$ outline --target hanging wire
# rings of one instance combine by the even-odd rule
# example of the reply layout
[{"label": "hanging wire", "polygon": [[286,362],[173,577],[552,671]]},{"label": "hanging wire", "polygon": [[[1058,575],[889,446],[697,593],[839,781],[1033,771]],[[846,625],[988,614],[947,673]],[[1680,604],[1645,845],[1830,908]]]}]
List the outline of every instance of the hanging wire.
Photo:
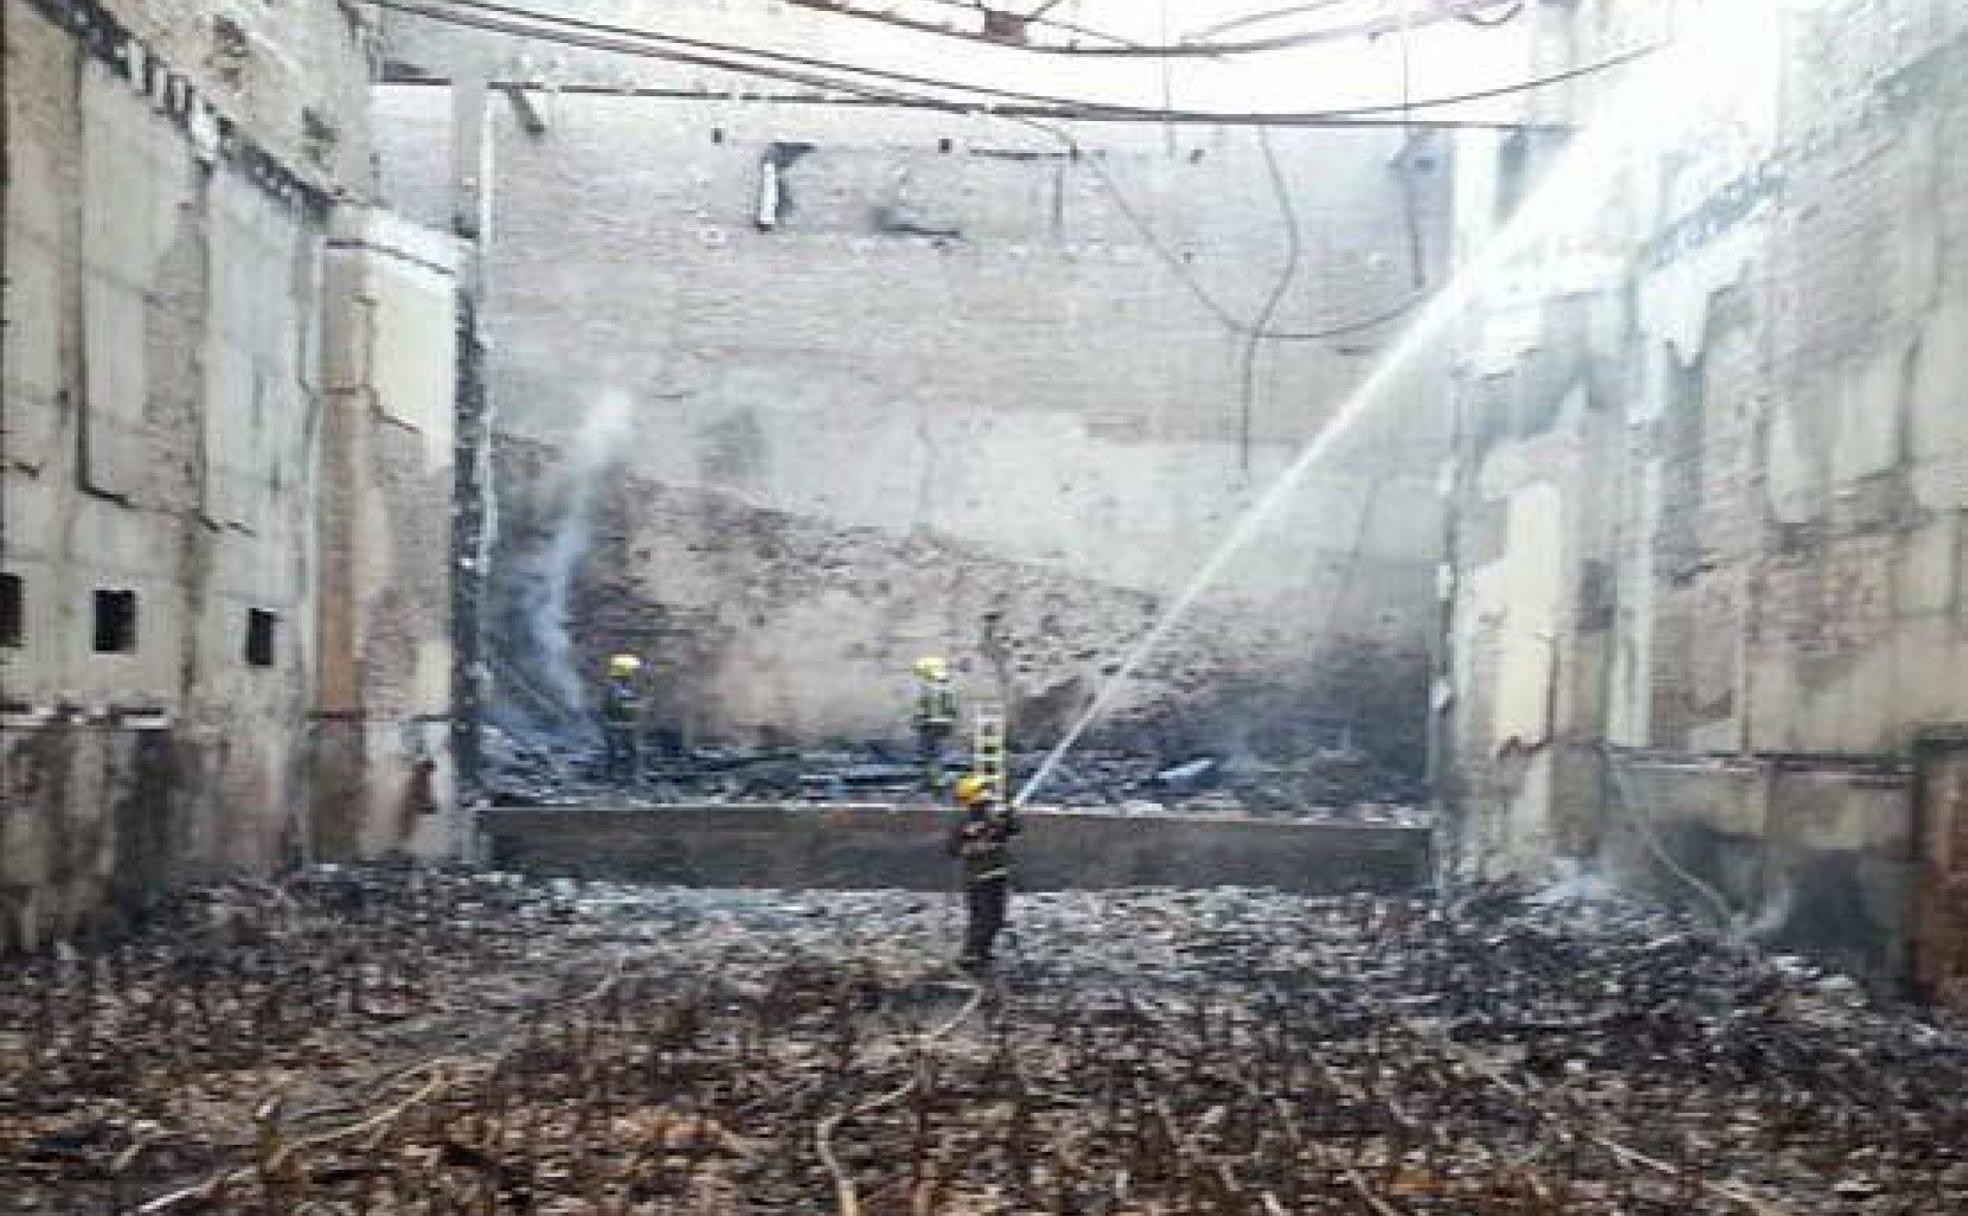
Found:
[{"label": "hanging wire", "polygon": [[[936,104],[960,112],[1002,111],[1008,101],[1059,107],[1048,117],[1290,125],[1334,123],[1461,105],[1538,89],[1625,66],[1659,50],[1662,44],[1645,45],[1595,62],[1543,76],[1475,90],[1393,103],[1304,111],[1215,111],[1126,105],[970,83],[804,55],[663,33],[654,30],[582,19],[489,0],[371,0],[380,7],[446,23],[614,53],[731,71],[901,103]],[[973,95],[971,101],[921,94],[911,88]],[[729,59],[733,53],[763,62]],[[871,84],[853,77],[894,84]]]}]

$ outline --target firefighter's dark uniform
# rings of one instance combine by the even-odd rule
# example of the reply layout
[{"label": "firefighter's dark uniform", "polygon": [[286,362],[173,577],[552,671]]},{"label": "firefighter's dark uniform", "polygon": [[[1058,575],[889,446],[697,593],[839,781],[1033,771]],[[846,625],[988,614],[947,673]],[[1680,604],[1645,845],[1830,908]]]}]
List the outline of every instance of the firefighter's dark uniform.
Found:
[{"label": "firefighter's dark uniform", "polygon": [[962,964],[969,967],[982,967],[990,962],[994,941],[1006,922],[1010,876],[1009,838],[1022,830],[1014,812],[990,800],[968,807],[950,833],[947,846],[949,853],[962,861],[968,915]]},{"label": "firefighter's dark uniform", "polygon": [[954,731],[957,714],[955,694],[947,678],[920,679],[914,718],[926,789],[933,791],[941,789],[944,781],[942,754],[946,742]]},{"label": "firefighter's dark uniform", "polygon": [[606,775],[612,780],[632,780],[639,776],[639,750],[637,737],[640,713],[640,699],[632,676],[613,676],[609,680],[603,694],[602,723]]}]

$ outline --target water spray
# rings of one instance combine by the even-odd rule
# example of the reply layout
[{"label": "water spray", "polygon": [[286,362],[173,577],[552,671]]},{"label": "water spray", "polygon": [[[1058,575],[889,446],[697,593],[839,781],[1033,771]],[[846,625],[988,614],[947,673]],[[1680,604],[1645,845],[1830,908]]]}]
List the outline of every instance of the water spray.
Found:
[{"label": "water spray", "polygon": [[[1631,151],[1664,143],[1675,124],[1662,118],[1662,98],[1687,97],[1704,69],[1709,80],[1728,80],[1729,58],[1712,45],[1721,37],[1712,27],[1698,27],[1705,36],[1667,44],[1641,62],[1555,162],[1513,217],[1425,304],[1396,343],[1214,549],[1149,631],[1130,649],[1085,710],[1017,793],[1012,805],[1023,807],[1046,782],[1088,729],[1111,709],[1141,663],[1162,646],[1198,601],[1335,445],[1386,395],[1388,389],[1507,264],[1539,242],[1590,225],[1606,204],[1604,186]],[[1775,8],[1779,0],[1750,1],[1740,9]]]}]

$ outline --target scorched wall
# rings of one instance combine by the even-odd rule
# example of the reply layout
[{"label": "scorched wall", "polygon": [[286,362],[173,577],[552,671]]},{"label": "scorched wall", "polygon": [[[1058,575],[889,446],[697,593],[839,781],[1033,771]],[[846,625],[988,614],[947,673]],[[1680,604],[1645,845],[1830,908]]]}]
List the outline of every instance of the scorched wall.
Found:
[{"label": "scorched wall", "polygon": [[[501,439],[493,620],[501,695],[509,714],[551,726],[612,649],[654,658],[660,722],[693,737],[795,742],[897,736],[905,729],[909,663],[922,652],[952,656],[969,694],[1006,699],[1025,745],[1047,742],[1370,365],[1397,325],[1348,324],[1392,312],[1440,280],[1446,232],[1445,149],[1394,131],[1276,132],[1271,138],[1293,215],[1282,214],[1254,131],[1118,127],[1053,134],[1005,121],[813,104],[739,104],[566,91],[533,95],[541,131],[493,94],[485,319]],[[1439,516],[1433,492],[1443,439],[1432,401],[1390,413],[1313,476],[1142,679],[1120,719],[1157,746],[1295,749],[1350,737],[1418,767]],[[400,85],[379,98],[385,186],[395,204],[432,221],[453,213],[451,101],[434,85]],[[1244,409],[1247,342],[1210,311],[1253,320],[1286,274],[1273,325],[1297,331],[1349,327],[1326,340],[1260,344]],[[556,663],[563,603],[568,665]]]},{"label": "scorched wall", "polygon": [[[322,749],[322,672],[348,668],[347,639],[320,641],[318,613],[346,598],[328,581],[351,562],[364,563],[358,586],[415,605],[449,587],[450,351],[385,353],[381,393],[334,393],[324,379],[324,340],[350,331],[347,309],[390,309],[402,292],[333,282],[326,251],[338,195],[355,201],[369,191],[366,97],[370,27],[355,7],[321,3],[294,8],[61,0],[5,0],[5,165],[4,530],[0,543],[0,951],[44,943],[147,905],[172,881],[225,870],[265,871],[299,858],[382,852],[403,842],[364,829],[373,814],[360,798],[315,799],[317,789],[350,785],[447,798],[441,750],[430,773]],[[376,543],[399,523],[383,520],[323,553],[323,494],[350,499],[429,481],[433,469],[443,493],[408,496],[435,546],[416,562],[376,560]],[[347,410],[373,407],[427,425],[426,441],[404,458],[323,467],[325,437],[348,433]],[[432,645],[448,639],[448,614],[368,611]],[[441,265],[430,303],[448,340],[454,293]],[[337,265],[361,259],[369,224],[353,217]],[[447,703],[425,699],[397,710],[446,717]],[[421,397],[400,387],[435,354]]]},{"label": "scorched wall", "polygon": [[[1468,872],[1540,871],[1556,858],[1599,859],[1771,937],[1879,978],[1905,978],[1921,952],[1915,906],[1953,907],[1942,919],[1968,931],[1968,906],[1921,825],[1931,808],[1915,795],[1917,742],[1968,717],[1968,609],[1962,595],[1968,467],[1968,12],[1944,0],[1819,4],[1737,30],[1712,6],[1622,0],[1545,13],[1546,44],[1589,60],[1671,30],[1677,38],[1674,85],[1690,113],[1664,112],[1570,212],[1588,216],[1510,267],[1485,302],[1456,376],[1461,430],[1454,518],[1455,609],[1444,679],[1454,846]],[[1464,146],[1457,206],[1472,246],[1498,219],[1498,178],[1510,148]],[[1608,83],[1571,100],[1577,118],[1608,102],[1620,120],[1620,82]]]}]

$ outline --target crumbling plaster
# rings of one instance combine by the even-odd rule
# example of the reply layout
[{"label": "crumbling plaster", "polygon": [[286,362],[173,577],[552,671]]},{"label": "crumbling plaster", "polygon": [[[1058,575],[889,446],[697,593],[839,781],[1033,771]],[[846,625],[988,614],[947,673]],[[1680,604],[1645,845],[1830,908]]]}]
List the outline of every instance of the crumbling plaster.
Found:
[{"label": "crumbling plaster", "polygon": [[[178,126],[35,11],[16,5],[7,26],[9,324],[6,331],[5,566],[23,582],[24,646],[0,654],[5,698],[4,916],[0,944],[20,944],[67,931],[112,900],[134,904],[167,879],[220,866],[267,866],[297,851],[304,772],[313,553],[310,534],[319,271],[313,223],[301,204],[277,201],[235,172],[200,165]],[[95,653],[91,594],[101,588],[135,591],[138,605],[134,652]],[[247,667],[242,652],[247,608],[271,612],[282,622],[272,667]]]},{"label": "crumbling plaster", "polygon": [[375,11],[350,0],[333,0],[289,6],[242,0],[190,4],[161,0],[93,0],[125,26],[154,55],[197,83],[198,89],[291,168],[323,184],[365,192],[373,173],[366,108],[371,67],[380,47]]},{"label": "crumbling plaster", "polygon": [[[1965,114],[1963,26],[1941,4],[1832,4],[1790,14],[1765,40],[1777,53],[1744,65],[1740,105],[1699,141],[1668,134],[1630,154],[1621,169],[1624,195],[1653,201],[1583,239],[1626,266],[1588,306],[1625,323],[1581,333],[1576,295],[1491,307],[1470,332],[1458,394],[1465,419],[1454,521],[1457,598],[1450,631],[1449,796],[1460,864],[1473,872],[1537,872],[1563,857],[1606,860],[1678,897],[1703,902],[1675,870],[1704,874],[1745,922],[1885,979],[1903,974],[1914,830],[1905,762],[1921,729],[1968,718],[1968,623],[1960,605],[1962,424],[1968,405],[1959,352],[1968,346],[1968,267],[1951,198],[1964,188],[1958,148]],[[1581,780],[1561,791],[1521,755],[1525,669],[1493,658],[1501,623],[1528,610],[1498,589],[1518,562],[1532,563],[1529,533],[1504,528],[1501,548],[1484,547],[1485,520],[1519,510],[1529,486],[1559,486],[1557,512],[1605,510],[1606,519],[1534,538],[1578,605],[1556,629],[1551,652],[1558,669],[1598,673],[1557,684],[1596,692],[1558,720],[1540,754],[1576,764]],[[1537,383],[1537,368],[1572,359],[1585,379]],[[1572,21],[1575,54],[1593,46],[1592,13]],[[1498,411],[1547,421],[1526,433],[1497,422]],[[1755,808],[1724,791],[1747,780]],[[1545,832],[1554,816],[1573,819],[1577,831]],[[1597,10],[1674,8],[1630,0]]]},{"label": "crumbling plaster", "polygon": [[[318,592],[328,564],[317,547],[324,435],[323,325],[333,320],[322,259],[332,193],[367,189],[367,23],[354,9],[320,4],[301,14],[89,0],[9,0],[5,27],[6,263],[1,563],[23,588],[21,645],[0,649],[0,951],[37,946],[146,909],[171,883],[224,871],[269,871],[311,852],[311,797],[326,763],[315,732]],[[134,636],[123,649],[98,646],[96,592],[134,593]],[[249,610],[272,624],[265,661],[248,654]],[[419,509],[444,519],[449,486]],[[417,580],[442,579],[446,554]]]},{"label": "crumbling plaster", "polygon": [[316,850],[326,856],[457,855],[469,833],[458,817],[450,740],[453,647],[451,601],[457,273],[465,253],[459,242],[379,210],[339,210],[329,240],[324,496],[319,525],[325,562],[321,591],[321,650],[314,734],[319,755],[313,824]]}]

